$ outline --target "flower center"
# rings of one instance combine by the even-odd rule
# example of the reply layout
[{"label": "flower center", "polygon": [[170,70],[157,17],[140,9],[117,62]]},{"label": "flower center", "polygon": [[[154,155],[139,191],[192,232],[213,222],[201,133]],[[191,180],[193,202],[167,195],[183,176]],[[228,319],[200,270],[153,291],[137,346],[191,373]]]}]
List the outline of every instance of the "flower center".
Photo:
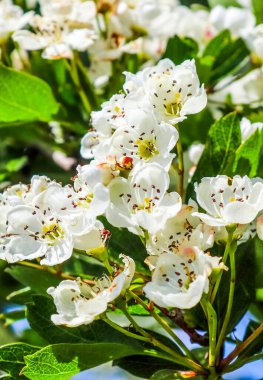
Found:
[{"label": "flower center", "polygon": [[42,228],[42,234],[43,232],[42,238],[47,239],[49,245],[53,245],[55,242],[55,241],[64,237],[64,231],[59,224],[55,223],[50,223],[52,224],[44,224]]},{"label": "flower center", "polygon": [[139,139],[135,142],[137,146],[138,144],[138,155],[143,159],[148,159],[155,155],[156,155],[159,153],[155,145],[153,140],[148,140],[150,139],[141,140]]},{"label": "flower center", "polygon": [[172,101],[168,102],[164,102],[163,107],[164,105],[165,111],[165,113],[168,115],[179,115],[182,108],[181,93],[177,92],[176,92]]}]

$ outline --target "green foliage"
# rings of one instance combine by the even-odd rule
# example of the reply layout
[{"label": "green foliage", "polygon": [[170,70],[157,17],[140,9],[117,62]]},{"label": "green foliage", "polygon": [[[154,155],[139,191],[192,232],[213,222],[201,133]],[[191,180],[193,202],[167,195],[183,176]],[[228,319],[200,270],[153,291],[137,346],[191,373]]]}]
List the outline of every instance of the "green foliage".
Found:
[{"label": "green foliage", "polygon": [[29,380],[67,380],[72,376],[84,370],[98,366],[109,361],[138,353],[138,349],[119,343],[104,343],[82,344],[74,344],[60,344],[48,346],[32,355],[25,357],[26,365],[22,371],[22,372]]},{"label": "green foliage", "polygon": [[148,379],[157,372],[162,371],[169,371],[173,372],[179,369],[177,365],[167,360],[159,358],[153,358],[149,356],[138,355],[134,355],[115,360],[112,365],[116,365],[134,375],[141,378]]},{"label": "green foliage", "polygon": [[166,50],[163,56],[163,58],[168,58],[172,60],[175,64],[179,64],[183,62],[185,60],[195,58],[198,52],[198,46],[196,42],[192,39],[190,38],[181,38],[177,36],[173,36],[175,37],[170,38],[167,45]]},{"label": "green foliage", "polygon": [[0,66],[0,99],[1,103],[0,110],[0,121],[4,122],[25,121],[39,120],[44,121],[52,120],[52,116],[58,112],[58,105],[48,84],[36,77],[2,66]]},{"label": "green foliage", "polygon": [[262,0],[252,0],[252,6],[254,11],[255,17],[256,15],[257,24],[259,24],[263,23],[263,4]]},{"label": "green foliage", "polygon": [[230,74],[240,74],[247,64],[247,56],[250,54],[244,42],[241,38],[237,39],[232,39],[229,30],[223,30],[213,39],[206,46],[202,55],[197,62],[197,69],[201,82],[203,82],[207,85],[208,89],[213,88],[218,81]]},{"label": "green foliage", "polygon": [[240,121],[236,113],[231,113],[215,122],[211,127],[209,131],[204,151],[199,162],[191,182],[188,187],[187,192],[187,199],[195,196],[194,191],[194,183],[199,181],[204,177],[215,176],[218,174],[232,175],[232,168],[235,158],[236,151],[241,143]]},{"label": "green foliage", "polygon": [[234,0],[208,0],[209,6],[211,7],[215,7],[217,5],[221,5],[225,7],[233,6],[236,7],[240,7],[240,3],[239,5],[238,1]]},{"label": "green foliage", "polygon": [[38,348],[26,344],[21,343],[17,343],[13,344],[9,344],[4,346],[0,346],[0,374],[2,370],[7,375],[0,378],[9,379],[21,379],[25,379],[25,376],[19,376],[20,372],[25,364],[24,359],[26,355],[30,355],[36,352]]},{"label": "green foliage", "polygon": [[42,337],[46,339],[52,344],[61,343],[79,343],[102,342],[122,343],[127,342],[136,347],[140,347],[137,341],[128,339],[119,332],[113,329],[103,321],[96,321],[91,324],[74,328],[66,328],[68,327],[54,325],[51,320],[51,315],[56,313],[56,308],[52,299],[46,296],[36,295],[32,296],[33,302],[27,305],[27,318],[32,328]]},{"label": "green foliage", "polygon": [[15,265],[5,270],[9,274],[24,286],[29,287],[34,292],[40,294],[46,294],[47,287],[59,285],[60,278],[46,271],[40,271],[36,269],[20,266],[15,266]]}]

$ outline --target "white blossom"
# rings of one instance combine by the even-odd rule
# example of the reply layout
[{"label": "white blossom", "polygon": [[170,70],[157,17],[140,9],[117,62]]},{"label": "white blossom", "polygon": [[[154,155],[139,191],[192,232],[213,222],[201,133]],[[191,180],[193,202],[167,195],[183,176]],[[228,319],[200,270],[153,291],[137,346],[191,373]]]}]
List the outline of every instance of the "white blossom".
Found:
[{"label": "white blossom", "polygon": [[69,327],[75,327],[84,324],[89,324],[101,314],[107,310],[107,305],[114,300],[124,291],[129,287],[135,271],[135,263],[130,257],[121,255],[124,265],[124,270],[120,273],[112,280],[105,276],[96,281],[94,285],[89,285],[83,281],[79,280],[75,281],[69,280],[62,281],[56,288],[52,287],[46,291],[52,296],[57,309],[57,314],[52,315],[51,318],[54,324],[59,325],[65,325]]},{"label": "white blossom", "polygon": [[0,257],[5,260],[11,263],[24,260],[31,260],[37,258],[41,258],[40,264],[45,265],[56,265],[66,260],[72,255],[73,245],[72,235],[63,221],[55,216],[51,212],[43,213],[39,208],[25,205],[21,205],[13,208],[7,215],[7,234],[3,236],[4,240],[0,246]]},{"label": "white blossom", "polygon": [[213,27],[218,31],[226,29],[230,30],[233,36],[239,37],[251,30],[252,30],[255,25],[255,17],[250,9],[244,9],[230,6],[226,8],[220,5],[215,6],[217,7],[212,8],[210,15],[210,21]]},{"label": "white blossom", "polygon": [[22,28],[29,23],[33,16],[33,12],[23,13],[23,9],[18,6],[13,4],[11,0],[1,0],[0,5],[0,43],[6,40],[11,33],[16,31]]},{"label": "white blossom", "polygon": [[254,134],[257,129],[260,132],[263,128],[263,123],[261,122],[251,123],[250,120],[244,117],[243,117],[241,121],[240,125],[242,140],[243,144],[252,134]]},{"label": "white blossom", "polygon": [[165,252],[171,252],[176,253],[182,249],[182,247],[188,247],[197,246],[204,251],[213,246],[214,240],[214,230],[213,228],[202,223],[200,219],[192,215],[197,209],[196,203],[192,201],[187,205],[183,205],[182,208],[175,217],[168,219],[163,227],[153,234],[149,234],[149,239],[147,242],[147,250],[150,254],[157,255],[163,254]]},{"label": "white blossom", "polygon": [[246,42],[248,47],[251,51],[253,60],[258,60],[263,63],[263,24],[258,24],[260,25],[255,26],[250,32],[244,35],[244,38]]},{"label": "white blossom", "polygon": [[123,156],[132,157],[134,165],[139,162],[156,162],[160,164],[168,170],[171,164],[171,160],[175,156],[169,152],[175,147],[178,137],[177,129],[169,124],[163,122],[159,124],[152,113],[146,112],[138,109],[131,119],[129,127],[119,127],[113,134],[111,141],[112,146]]},{"label": "white blossom", "polygon": [[127,76],[127,80],[130,86],[125,85],[123,86],[131,92],[131,84],[133,84],[135,94],[140,98],[142,97],[141,87],[143,86],[145,100],[146,98],[150,106],[154,111],[159,121],[165,121],[173,124],[184,120],[188,114],[194,114],[199,112],[206,106],[207,98],[204,86],[200,86],[199,80],[197,74],[194,60],[188,60],[177,66],[169,59],[163,59],[154,67],[144,69],[141,73],[137,73],[136,76]]},{"label": "white blossom", "polygon": [[214,268],[220,267],[219,263],[221,258],[217,257],[213,257],[203,253],[198,247],[189,247],[176,254],[172,253],[165,253],[159,256],[153,273],[151,282],[147,283],[143,290],[146,296],[157,305],[161,307],[176,307],[182,309],[188,309],[193,307],[199,303],[203,293],[207,293],[209,288],[209,282],[208,278]]},{"label": "white blossom", "polygon": [[193,215],[197,216],[205,223],[211,226],[227,226],[233,224],[247,224],[253,221],[257,215],[263,208],[263,182],[259,179],[250,180],[246,175],[245,177],[235,176],[232,179],[224,175],[219,175],[215,177],[207,177],[203,178],[200,184],[195,183],[195,189],[198,203],[208,214],[197,212],[193,213]]},{"label": "white blossom", "polygon": [[106,212],[106,217],[111,224],[117,227],[125,227],[137,234],[143,234],[142,229],[153,232],[162,227],[168,219],[176,215],[181,207],[181,198],[176,192],[166,193],[169,186],[169,177],[167,172],[159,164],[153,163],[144,166],[139,170],[128,180],[121,177],[116,178],[109,184],[111,203]]},{"label": "white blossom", "polygon": [[34,33],[27,30],[22,30],[18,31],[13,34],[13,40],[19,44],[22,49],[29,50],[38,50],[43,49],[42,58],[48,59],[73,58],[73,50],[82,51],[86,50],[87,48],[91,46],[96,38],[96,33],[91,29],[84,28],[76,29],[71,29],[68,24],[63,23],[53,20],[49,17],[43,17],[36,15],[32,20],[31,25],[36,32]]}]

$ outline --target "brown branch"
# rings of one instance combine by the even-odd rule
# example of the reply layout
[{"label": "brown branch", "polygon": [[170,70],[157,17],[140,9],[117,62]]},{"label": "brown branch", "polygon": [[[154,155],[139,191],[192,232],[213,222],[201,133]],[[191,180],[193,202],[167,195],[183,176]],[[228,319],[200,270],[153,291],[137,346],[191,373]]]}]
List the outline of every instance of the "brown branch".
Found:
[{"label": "brown branch", "polygon": [[181,310],[176,308],[170,311],[164,308],[159,307],[159,310],[174,323],[179,327],[185,332],[187,333],[190,338],[191,343],[197,343],[202,346],[206,347],[209,346],[209,337],[206,335],[202,335],[198,333],[195,329],[188,326],[184,320],[184,318],[183,314]]}]

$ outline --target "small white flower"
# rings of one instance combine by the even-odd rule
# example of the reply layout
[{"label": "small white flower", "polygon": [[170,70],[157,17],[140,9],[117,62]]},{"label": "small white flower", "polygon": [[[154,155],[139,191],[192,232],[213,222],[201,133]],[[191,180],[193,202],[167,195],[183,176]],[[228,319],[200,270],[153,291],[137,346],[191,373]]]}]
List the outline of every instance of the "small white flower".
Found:
[{"label": "small white flower", "polygon": [[263,62],[263,24],[259,24],[246,35],[244,35],[244,38],[246,42],[248,47],[251,51],[253,56],[251,57],[254,59]]},{"label": "small white flower", "polygon": [[184,247],[188,247],[197,246],[204,251],[213,246],[214,240],[214,232],[213,228],[203,224],[200,219],[192,215],[197,209],[196,202],[192,202],[188,205],[183,205],[182,208],[175,217],[168,219],[163,227],[153,234],[149,234],[149,239],[147,243],[147,250],[150,254],[157,255],[163,254],[165,252],[175,253],[179,251]]},{"label": "small white flower", "polygon": [[257,215],[263,208],[263,184],[262,180],[256,179],[251,180],[247,177],[234,176],[233,179],[223,175],[219,175],[215,177],[207,177],[203,178],[200,184],[195,183],[195,189],[198,203],[208,214],[196,212],[192,214],[197,216],[205,223],[211,226],[225,226],[233,224],[247,224],[253,221]]},{"label": "small white flower", "polygon": [[260,132],[263,128],[263,123],[261,122],[251,123],[250,120],[244,117],[243,117],[240,124],[241,133],[242,139],[242,143],[244,143],[251,135],[255,133],[256,129],[257,130]]},{"label": "small white flower", "polygon": [[121,177],[116,178],[109,184],[111,203],[106,212],[106,217],[110,223],[117,227],[125,227],[137,234],[143,234],[142,229],[154,232],[163,226],[167,220],[177,214],[181,207],[181,199],[178,193],[167,193],[169,182],[169,175],[159,164],[154,163],[143,166],[139,171],[138,169],[133,176],[127,180]]},{"label": "small white flower", "polygon": [[207,105],[207,96],[203,85],[200,87],[199,79],[196,72],[195,62],[188,60],[177,66],[169,59],[163,59],[154,67],[144,69],[142,73],[142,84],[144,89],[145,95],[159,120],[168,122],[173,124],[184,120],[188,114],[194,114],[199,112]]},{"label": "small white flower", "polygon": [[84,324],[89,324],[101,314],[107,310],[107,305],[114,300],[124,291],[129,287],[133,277],[135,269],[135,262],[129,257],[121,255],[124,264],[124,270],[113,279],[112,281],[106,276],[97,281],[92,286],[80,280],[75,281],[67,280],[61,282],[56,288],[52,287],[46,291],[53,297],[58,313],[51,316],[53,323],[57,325],[65,325],[69,327],[75,327]]},{"label": "small white flower", "polygon": [[21,205],[13,208],[7,215],[7,234],[4,236],[5,240],[0,246],[0,257],[11,263],[13,262],[30,259],[41,258],[43,259],[39,262],[43,265],[56,265],[66,260],[72,255],[73,247],[73,243],[72,236],[63,221],[55,216],[51,213],[43,213],[39,208],[31,206]]},{"label": "small white flower", "polygon": [[248,104],[252,108],[256,108],[263,104],[263,71],[262,67],[260,67],[251,71],[243,77],[233,82],[231,79],[229,86],[224,83],[225,79],[218,84],[214,94],[209,95],[209,99],[211,99],[214,103],[219,102],[225,102],[227,96],[231,96],[232,103],[237,105],[244,104]]},{"label": "small white flower", "polygon": [[220,5],[215,6],[217,7],[212,8],[210,15],[210,21],[213,27],[218,31],[226,29],[230,30],[233,36],[239,37],[251,30],[255,25],[255,17],[250,9],[244,9],[230,6],[226,8]]},{"label": "small white flower", "polygon": [[32,18],[34,13],[32,11],[23,14],[23,9],[18,6],[13,4],[11,0],[1,0],[0,5],[0,43],[6,40],[11,33],[20,29],[30,22]]},{"label": "small white flower", "polygon": [[73,58],[73,50],[83,51],[92,45],[96,38],[96,34],[93,30],[84,28],[82,29],[70,29],[67,24],[60,23],[48,17],[34,16],[32,23],[32,27],[37,31],[35,33],[25,30],[18,31],[13,34],[13,40],[19,44],[22,49],[29,50],[37,50],[44,49],[42,55],[43,58],[48,59]]},{"label": "small white flower", "polygon": [[207,293],[209,288],[209,282],[208,278],[214,268],[220,267],[219,262],[221,258],[217,257],[212,257],[203,253],[198,247],[189,247],[184,249],[179,253],[175,254],[171,253],[164,253],[158,258],[151,282],[147,283],[143,290],[146,296],[157,305],[161,307],[176,307],[182,309],[188,309],[193,307],[199,303],[203,293]]},{"label": "small white flower", "polygon": [[157,162],[168,170],[169,170],[172,158],[175,156],[169,152],[175,147],[178,137],[178,131],[172,126],[163,122],[159,125],[153,114],[141,110],[137,110],[136,115],[136,119],[132,116],[129,127],[119,127],[114,133],[111,140],[112,145],[121,156],[132,157],[134,165],[139,162]]}]

